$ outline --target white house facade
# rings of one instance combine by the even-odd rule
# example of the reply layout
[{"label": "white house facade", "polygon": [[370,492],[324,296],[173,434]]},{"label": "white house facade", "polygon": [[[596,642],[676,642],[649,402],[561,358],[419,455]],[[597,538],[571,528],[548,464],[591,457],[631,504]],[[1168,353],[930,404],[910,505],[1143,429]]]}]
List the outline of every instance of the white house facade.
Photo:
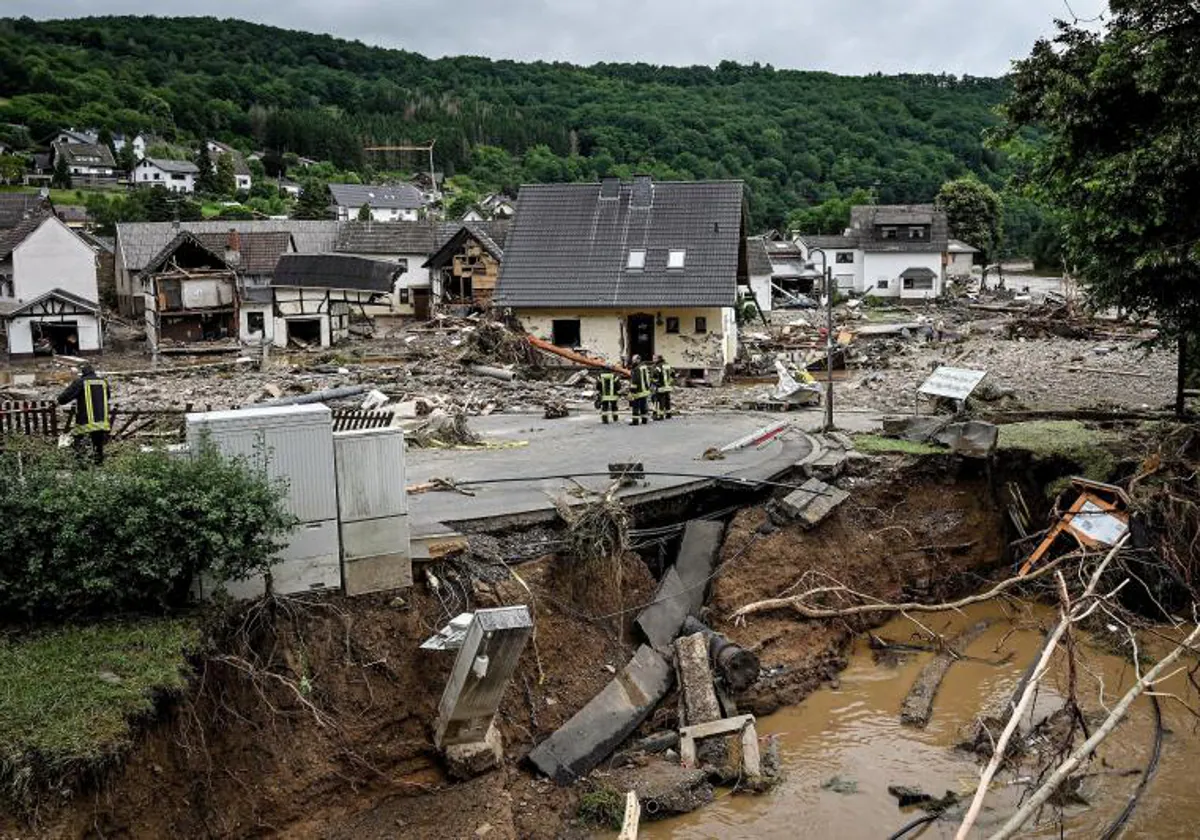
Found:
[{"label": "white house facade", "polygon": [[417,221],[426,203],[422,192],[411,184],[388,186],[348,184],[328,184],[331,199],[338,221],[357,220],[363,207],[368,207],[371,220],[383,222],[390,221]]},{"label": "white house facade", "polygon": [[10,356],[31,356],[38,352],[77,353],[98,353],[103,347],[97,278],[97,253],[91,246],[55,216],[49,215],[24,221],[14,229],[0,233],[0,312],[6,321]]},{"label": "white house facade", "polygon": [[144,158],[135,165],[131,178],[134,185],[140,187],[148,187],[161,186],[173,192],[194,193],[195,184],[199,171],[197,166],[189,161],[179,161],[148,158]]}]

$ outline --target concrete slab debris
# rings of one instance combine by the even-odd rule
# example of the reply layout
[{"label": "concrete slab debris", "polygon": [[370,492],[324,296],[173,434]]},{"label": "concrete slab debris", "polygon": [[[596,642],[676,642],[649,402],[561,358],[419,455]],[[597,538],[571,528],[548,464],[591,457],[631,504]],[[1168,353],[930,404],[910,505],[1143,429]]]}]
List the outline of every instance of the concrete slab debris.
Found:
[{"label": "concrete slab debris", "polygon": [[569,785],[586,775],[602,761],[648,716],[674,684],[674,670],[668,661],[651,647],[643,645],[615,678],[582,709],[530,753],[529,760],[544,774],[560,785]]},{"label": "concrete slab debris", "polygon": [[815,478],[809,480],[801,487],[782,499],[780,505],[784,512],[796,519],[806,528],[813,527],[849,498],[849,493]]},{"label": "concrete slab debris", "polygon": [[616,789],[632,791],[641,803],[641,810],[646,820],[658,820],[677,815],[691,812],[712,802],[714,798],[714,791],[704,770],[684,768],[673,762],[653,761],[643,766],[635,766],[614,770],[606,782]]},{"label": "concrete slab debris", "polygon": [[686,524],[675,566],[680,578],[686,587],[692,588],[693,603],[698,603],[697,607],[704,605],[706,586],[717,563],[725,526],[719,521],[693,520]]},{"label": "concrete slab debris", "polygon": [[953,423],[932,437],[937,442],[950,448],[953,453],[968,457],[985,458],[991,455],[996,449],[999,431],[997,425],[973,420],[962,423]]},{"label": "concrete slab debris", "polygon": [[701,632],[675,639],[675,663],[680,690],[680,719],[690,725],[700,724],[720,719],[721,712],[713,685],[713,675],[709,665],[708,640]]},{"label": "concrete slab debris", "polygon": [[656,591],[652,603],[640,613],[635,622],[637,627],[649,644],[655,648],[665,650],[676,637],[686,617],[702,605],[702,599],[693,594],[701,587],[690,590],[685,585],[675,567],[670,567],[664,575]]},{"label": "concrete slab debris", "polygon": [[493,723],[488,728],[483,740],[464,744],[457,744],[446,746],[444,753],[447,771],[452,778],[464,781],[479,776],[500,766],[503,761],[503,742],[499,731]]},{"label": "concrete slab debris", "polygon": [[476,612],[459,652],[439,705],[435,742],[440,747],[484,741],[505,690],[534,626],[527,607],[523,605],[480,610]]}]

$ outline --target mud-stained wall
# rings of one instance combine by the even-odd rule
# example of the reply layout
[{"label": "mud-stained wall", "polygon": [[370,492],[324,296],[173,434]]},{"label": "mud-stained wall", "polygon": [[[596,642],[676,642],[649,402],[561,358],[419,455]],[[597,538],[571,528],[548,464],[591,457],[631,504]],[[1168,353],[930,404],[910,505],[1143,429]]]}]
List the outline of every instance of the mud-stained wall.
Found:
[{"label": "mud-stained wall", "polygon": [[[628,319],[630,315],[645,314],[654,318],[654,351],[663,355],[667,362],[679,370],[704,369],[710,377],[719,377],[726,364],[731,362],[736,354],[737,341],[736,322],[731,308],[712,307],[677,309],[585,309],[523,310],[516,313],[525,330],[538,338],[553,340],[553,322],[557,320],[579,321],[580,347],[587,352],[614,362],[629,360]],[[671,319],[678,319],[678,332],[667,332],[676,325]]]}]

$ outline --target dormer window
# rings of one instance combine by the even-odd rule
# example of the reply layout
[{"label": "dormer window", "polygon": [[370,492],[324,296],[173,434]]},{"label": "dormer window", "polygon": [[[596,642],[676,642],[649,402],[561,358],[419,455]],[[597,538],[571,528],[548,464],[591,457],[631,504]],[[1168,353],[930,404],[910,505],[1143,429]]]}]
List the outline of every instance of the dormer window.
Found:
[{"label": "dormer window", "polygon": [[668,254],[668,258],[667,269],[683,269],[685,265],[686,254],[686,250],[670,250]]},{"label": "dormer window", "polygon": [[909,228],[909,238],[915,240],[920,240],[925,238],[925,228],[920,226],[914,226]]},{"label": "dormer window", "polygon": [[627,263],[627,269],[634,270],[642,270],[645,266],[646,251],[643,249],[634,249],[629,252]]},{"label": "dormer window", "polygon": [[881,239],[893,240],[897,238],[897,227],[881,227],[880,234]]}]

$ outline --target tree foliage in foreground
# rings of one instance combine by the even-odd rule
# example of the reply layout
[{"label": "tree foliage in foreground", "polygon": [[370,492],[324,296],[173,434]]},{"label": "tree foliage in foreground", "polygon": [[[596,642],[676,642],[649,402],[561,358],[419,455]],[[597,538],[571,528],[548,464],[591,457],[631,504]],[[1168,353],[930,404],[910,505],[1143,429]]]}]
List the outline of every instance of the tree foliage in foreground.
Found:
[{"label": "tree foliage in foreground", "polygon": [[161,453],[119,452],[100,469],[82,468],[60,451],[14,445],[0,453],[0,598],[0,616],[48,619],[138,610],[160,610],[182,605],[194,578],[204,572],[219,580],[237,579],[266,568],[294,521],[281,504],[287,489],[266,479],[260,470],[243,461],[228,460],[207,445],[192,458],[173,458]]},{"label": "tree foliage in foreground", "polygon": [[1195,334],[1200,326],[1200,120],[1200,4],[1192,0],[1110,0],[1111,15],[1100,33],[1060,22],[1056,38],[1037,42],[1030,56],[1016,64],[1013,95],[1004,110],[1012,130],[1033,125],[1047,132],[1029,179],[1050,203],[1060,209],[1066,261],[1086,284],[1097,303],[1160,317],[1167,337]]},{"label": "tree foliage in foreground", "polygon": [[981,252],[985,266],[990,265],[997,255],[1002,241],[1002,226],[1003,208],[999,196],[988,186],[973,178],[963,178],[945,183],[938,193],[935,202],[938,208],[946,212],[951,236],[973,246]]}]

